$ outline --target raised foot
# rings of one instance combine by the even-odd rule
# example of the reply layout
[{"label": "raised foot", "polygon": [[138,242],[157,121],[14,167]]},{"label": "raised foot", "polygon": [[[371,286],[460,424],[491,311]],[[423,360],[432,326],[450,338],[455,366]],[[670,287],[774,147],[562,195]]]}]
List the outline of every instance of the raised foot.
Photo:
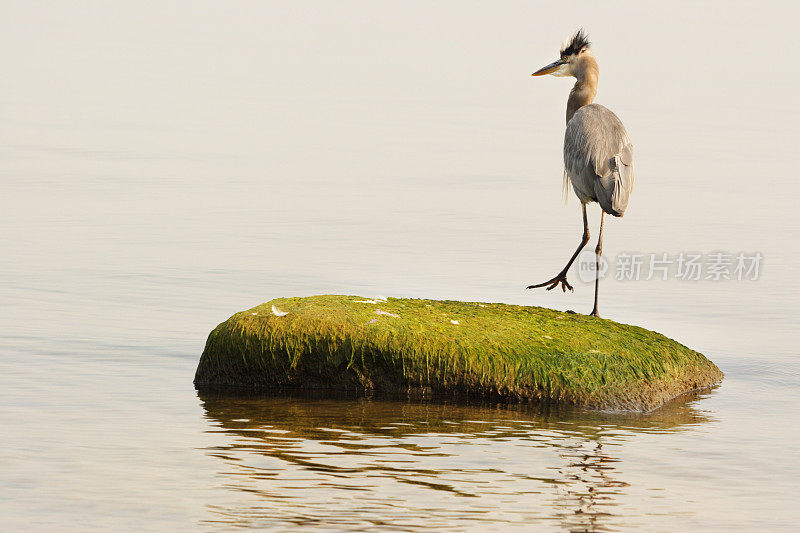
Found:
[{"label": "raised foot", "polygon": [[551,290],[560,284],[563,292],[566,292],[567,288],[571,291],[574,290],[567,280],[566,276],[566,272],[561,272],[560,274],[550,280],[543,283],[528,286],[527,289],[539,288],[547,286],[547,291]]}]

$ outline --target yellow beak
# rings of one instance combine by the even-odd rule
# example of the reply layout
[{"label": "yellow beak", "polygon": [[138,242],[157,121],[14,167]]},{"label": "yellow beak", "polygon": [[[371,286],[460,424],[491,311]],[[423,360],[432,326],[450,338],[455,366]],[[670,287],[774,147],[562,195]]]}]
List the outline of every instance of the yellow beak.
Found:
[{"label": "yellow beak", "polygon": [[531,75],[534,76],[539,76],[553,73],[560,67],[567,63],[563,60],[560,59],[538,70]]}]

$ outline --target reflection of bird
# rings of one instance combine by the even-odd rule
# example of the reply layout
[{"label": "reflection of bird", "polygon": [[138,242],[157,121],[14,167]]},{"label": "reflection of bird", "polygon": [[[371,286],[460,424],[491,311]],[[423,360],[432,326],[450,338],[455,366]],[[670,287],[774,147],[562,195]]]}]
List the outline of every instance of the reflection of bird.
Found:
[{"label": "reflection of bird", "polygon": [[[592,103],[597,91],[599,68],[583,30],[579,30],[562,50],[560,59],[536,71],[533,76],[549,74],[556,76],[573,76],[577,80],[569,95],[566,116],[567,124],[564,143],[564,160],[566,177],[581,202],[584,227],[582,241],[564,269],[552,279],[543,283],[532,285],[526,288],[546,287],[550,290],[561,284],[562,290],[573,289],[567,280],[566,275],[570,267],[589,240],[589,231],[586,211],[586,203],[598,202],[602,208],[598,242],[595,250],[598,269],[602,246],[603,225],[605,212],[620,218],[624,213],[634,184],[633,147],[622,123],[615,114],[603,106]],[[598,316],[598,297],[599,275],[596,275],[594,306],[591,315]]]}]

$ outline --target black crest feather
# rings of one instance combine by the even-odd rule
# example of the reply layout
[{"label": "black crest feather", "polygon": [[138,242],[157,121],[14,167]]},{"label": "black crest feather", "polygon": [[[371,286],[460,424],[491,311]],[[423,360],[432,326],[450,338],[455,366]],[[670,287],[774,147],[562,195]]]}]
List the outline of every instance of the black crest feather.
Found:
[{"label": "black crest feather", "polygon": [[574,35],[566,46],[561,49],[561,56],[564,57],[571,55],[577,55],[583,48],[591,45],[591,44],[584,30],[581,28]]}]

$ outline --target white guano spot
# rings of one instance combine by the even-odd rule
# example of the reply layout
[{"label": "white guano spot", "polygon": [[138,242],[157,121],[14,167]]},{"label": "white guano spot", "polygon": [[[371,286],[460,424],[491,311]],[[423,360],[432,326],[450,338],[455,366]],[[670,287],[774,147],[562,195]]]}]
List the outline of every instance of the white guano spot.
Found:
[{"label": "white guano spot", "polygon": [[383,315],[392,317],[396,318],[399,318],[399,315],[386,311],[378,309],[379,310],[375,310],[375,314]]},{"label": "white guano spot", "polygon": [[452,324],[459,325],[459,321],[457,320],[450,320],[451,325]]},{"label": "white guano spot", "polygon": [[275,316],[280,317],[286,316],[289,313],[279,309],[274,305],[272,305],[272,312]]}]

